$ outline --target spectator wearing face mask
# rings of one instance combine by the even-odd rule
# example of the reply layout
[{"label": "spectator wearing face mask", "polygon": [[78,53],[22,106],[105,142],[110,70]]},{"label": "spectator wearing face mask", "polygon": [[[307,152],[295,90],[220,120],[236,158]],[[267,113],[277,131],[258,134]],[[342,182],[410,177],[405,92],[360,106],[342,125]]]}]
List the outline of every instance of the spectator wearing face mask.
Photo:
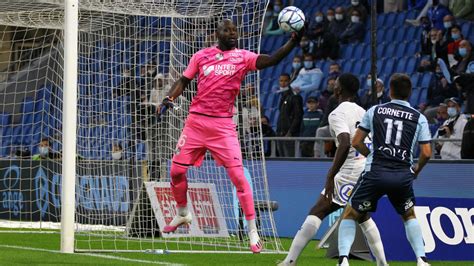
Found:
[{"label": "spectator wearing face mask", "polygon": [[384,84],[382,80],[378,78],[377,79],[375,83],[377,96],[376,97],[376,101],[374,102],[372,95],[372,88],[371,90],[372,82],[371,75],[368,75],[366,82],[367,82],[367,87],[368,89],[366,93],[360,98],[361,106],[362,107],[367,110],[374,105],[386,103],[390,101],[390,99],[384,89]]},{"label": "spectator wearing face mask", "polygon": [[282,1],[280,0],[275,0],[273,6],[272,18],[270,23],[268,25],[266,29],[265,27],[264,35],[280,35],[284,34],[284,31],[279,27],[278,20],[278,16],[283,7]]},{"label": "spectator wearing face mask", "polygon": [[334,20],[330,22],[329,27],[329,31],[335,35],[339,40],[341,35],[344,32],[347,27],[349,22],[347,20],[345,16],[345,11],[343,7],[337,7],[335,10],[335,15]]},{"label": "spectator wearing face mask", "polygon": [[443,22],[443,18],[447,15],[452,15],[452,14],[447,7],[441,4],[440,4],[439,0],[432,0],[432,6],[429,8],[428,13],[428,17],[430,20],[432,24],[433,28],[435,28],[439,30],[444,30],[445,28]]},{"label": "spectator wearing face mask", "polygon": [[303,91],[308,95],[312,93],[317,91],[320,85],[323,78],[323,74],[321,70],[315,66],[312,54],[305,54],[304,56],[303,67],[296,79],[291,83],[291,87],[297,92]]},{"label": "spectator wearing face mask", "polygon": [[463,73],[458,76],[454,76],[454,83],[458,90],[465,100],[465,112],[470,114],[474,114],[474,63],[473,63],[468,66],[467,72],[469,73]]},{"label": "spectator wearing face mask", "polygon": [[441,41],[441,44],[446,46],[453,41],[452,37],[451,30],[454,26],[458,26],[455,19],[452,15],[448,14],[449,15],[444,16],[443,21],[443,37]]},{"label": "spectator wearing face mask", "polygon": [[122,160],[123,158],[123,150],[121,145],[119,144],[113,144],[112,149],[111,155],[113,160]]},{"label": "spectator wearing face mask", "polygon": [[301,69],[302,69],[303,65],[302,61],[303,61],[301,56],[299,55],[295,55],[292,62],[292,67],[290,75],[290,82],[294,81],[297,77]]},{"label": "spectator wearing face mask", "polygon": [[462,40],[464,40],[464,37],[461,32],[461,28],[459,26],[455,25],[455,26],[451,27],[450,33],[451,39],[451,43],[450,41],[447,45],[447,52],[449,64],[451,66],[455,65],[457,63],[457,59],[460,59],[458,55],[456,53]]},{"label": "spectator wearing face mask", "polygon": [[[460,111],[461,109],[459,100],[456,98],[451,98],[447,100],[447,112],[449,117],[439,129],[437,133],[439,138],[456,139],[462,139],[464,128],[467,122],[466,116],[461,114]],[[461,159],[460,153],[461,151],[461,141],[449,142],[439,143],[438,148],[441,147],[440,151],[441,159],[446,160],[452,160]]]},{"label": "spectator wearing face mask", "polygon": [[314,45],[313,54],[315,60],[328,59],[336,60],[339,56],[339,44],[336,36],[327,30],[322,23],[317,23],[310,33],[309,37],[310,37]]},{"label": "spectator wearing face mask", "polygon": [[315,14],[314,18],[311,22],[309,27],[310,31],[314,30],[315,26],[320,24],[321,25],[326,29],[328,28],[329,22],[326,17],[325,17],[323,12],[319,11],[318,10]]},{"label": "spectator wearing face mask", "polygon": [[428,17],[425,16],[420,19],[421,23],[421,28],[422,26],[420,45],[421,43],[421,50],[420,54],[423,55],[429,55],[431,52],[431,44],[432,46],[430,33],[431,31],[431,23],[428,18]]},{"label": "spectator wearing face mask", "polygon": [[471,43],[467,40],[463,40],[459,43],[459,47],[457,51],[459,55],[459,59],[457,64],[452,67],[453,72],[454,72],[453,76],[459,75],[462,73],[466,73],[469,69],[469,74],[473,69],[474,71],[474,54],[472,51],[472,47]]},{"label": "spectator wearing face mask", "polygon": [[348,8],[346,13],[348,18],[349,17],[354,16],[353,13],[354,10],[358,11],[360,19],[359,21],[362,23],[365,23],[368,13],[366,7],[363,5],[362,5],[360,0],[351,0],[351,6]]},{"label": "spectator wearing face mask", "polygon": [[57,159],[61,158],[61,154],[53,151],[50,146],[50,143],[48,138],[43,138],[38,145],[38,154],[33,155],[31,159],[34,160],[56,159]]},{"label": "spectator wearing face mask", "polygon": [[442,38],[441,31],[433,28],[430,32],[430,42],[426,50],[422,50],[424,58],[421,61],[420,65],[417,69],[418,72],[435,71],[436,65],[438,59],[442,59],[446,64],[448,63],[447,52],[446,47],[443,47],[440,42]]},{"label": "spectator wearing face mask", "polygon": [[438,130],[444,123],[448,118],[447,109],[447,104],[445,103],[440,103],[436,109],[436,117],[434,123],[430,123],[429,126],[431,135],[433,136],[437,135],[437,132]]},{"label": "spectator wearing face mask", "polygon": [[[304,112],[303,119],[300,132],[302,137],[314,137],[321,121],[323,115],[323,111],[319,107],[319,103],[317,98],[312,96],[307,98],[306,105],[306,111]],[[302,155],[304,157],[313,157],[314,155],[313,149],[314,145],[314,141],[302,141],[300,146]]]},{"label": "spectator wearing face mask", "polygon": [[354,9],[351,14],[351,21],[348,26],[346,30],[341,34],[340,39],[342,43],[350,43],[359,42],[363,40],[365,33],[365,28],[362,22],[361,21],[361,16],[359,11],[355,9]]},{"label": "spectator wearing face mask", "polygon": [[474,0],[451,0],[453,1],[449,1],[449,7],[455,17],[458,18],[467,20],[474,21]]},{"label": "spectator wearing face mask", "polygon": [[303,54],[310,54],[314,55],[316,50],[315,43],[308,37],[310,36],[303,36],[300,41],[300,47],[302,50]]},{"label": "spectator wearing face mask", "polygon": [[327,25],[329,29],[329,24],[333,21],[335,20],[335,10],[333,8],[329,8],[326,12],[326,20],[328,21],[328,25]]}]

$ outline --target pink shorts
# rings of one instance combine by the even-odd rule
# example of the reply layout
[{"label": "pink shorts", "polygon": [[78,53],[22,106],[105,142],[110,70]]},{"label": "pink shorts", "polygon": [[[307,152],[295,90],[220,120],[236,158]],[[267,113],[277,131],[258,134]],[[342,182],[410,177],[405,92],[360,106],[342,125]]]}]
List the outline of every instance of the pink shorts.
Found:
[{"label": "pink shorts", "polygon": [[231,118],[219,118],[196,114],[191,113],[186,120],[185,126],[178,141],[173,159],[173,162],[184,165],[200,166],[204,158],[206,151],[209,150],[212,156],[219,166],[232,167],[242,165],[242,159],[241,150],[237,135],[236,126]]}]

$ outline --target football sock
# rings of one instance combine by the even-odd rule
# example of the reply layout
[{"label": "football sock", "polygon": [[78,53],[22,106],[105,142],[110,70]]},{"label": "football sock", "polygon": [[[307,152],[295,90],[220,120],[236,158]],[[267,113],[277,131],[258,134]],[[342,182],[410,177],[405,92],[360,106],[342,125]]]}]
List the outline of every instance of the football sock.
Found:
[{"label": "football sock", "polygon": [[228,174],[232,182],[236,188],[237,194],[238,199],[241,207],[245,215],[246,220],[250,220],[255,219],[255,210],[252,191],[248,182],[244,174],[243,167],[241,166],[232,167],[226,168]]},{"label": "football sock", "polygon": [[407,238],[411,245],[416,257],[425,257],[424,245],[421,228],[416,218],[414,218],[404,222],[405,229]]},{"label": "football sock", "polygon": [[354,220],[350,219],[343,219],[339,225],[338,238],[339,256],[348,256],[350,251],[350,249],[355,238],[356,228],[356,224]]},{"label": "football sock", "polygon": [[367,240],[370,249],[376,259],[378,264],[381,265],[387,264],[384,251],[383,245],[377,225],[375,223],[372,218],[371,218],[366,221],[362,223],[360,223],[360,226]]},{"label": "football sock", "polygon": [[257,230],[256,223],[255,219],[250,219],[252,220],[247,220],[248,230],[249,232],[253,230]]},{"label": "football sock", "polygon": [[312,215],[308,215],[300,229],[297,233],[292,243],[288,254],[286,258],[285,257],[285,262],[290,264],[290,265],[295,263],[298,257],[309,241],[313,238],[320,226],[321,220],[316,216]]},{"label": "football sock", "polygon": [[183,217],[187,215],[188,213],[188,208],[186,207],[177,207],[178,212],[178,216],[179,215]]},{"label": "football sock", "polygon": [[177,203],[178,208],[179,207],[186,207],[187,205],[187,192],[188,186],[187,181],[186,174],[188,167],[173,163],[172,162],[170,174],[171,178],[171,190],[174,197]]}]

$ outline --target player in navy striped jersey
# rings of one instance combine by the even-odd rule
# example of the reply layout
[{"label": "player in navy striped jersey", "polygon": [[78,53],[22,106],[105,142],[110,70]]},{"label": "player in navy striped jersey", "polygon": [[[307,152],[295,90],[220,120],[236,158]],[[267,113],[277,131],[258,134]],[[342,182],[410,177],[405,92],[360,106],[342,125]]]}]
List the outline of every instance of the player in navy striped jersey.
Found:
[{"label": "player in navy striped jersey", "polygon": [[[408,102],[412,89],[410,78],[404,74],[393,74],[390,81],[390,92],[391,102],[375,106],[369,109],[363,118],[352,141],[352,146],[363,155],[367,157],[365,171],[359,179],[355,187],[350,200],[346,207],[339,229],[339,265],[348,265],[348,257],[351,245],[354,240],[356,221],[363,220],[371,212],[376,210],[378,200],[383,196],[387,195],[391,203],[403,219],[407,237],[416,255],[418,266],[428,266],[425,255],[421,229],[415,215],[414,209],[415,201],[412,184],[414,180],[431,156],[431,148],[430,143],[431,137],[426,118],[416,110],[412,108]],[[413,154],[416,143],[420,145],[420,156],[417,164],[413,164]],[[364,140],[369,133],[372,133],[372,145],[370,149],[364,144]]]}]

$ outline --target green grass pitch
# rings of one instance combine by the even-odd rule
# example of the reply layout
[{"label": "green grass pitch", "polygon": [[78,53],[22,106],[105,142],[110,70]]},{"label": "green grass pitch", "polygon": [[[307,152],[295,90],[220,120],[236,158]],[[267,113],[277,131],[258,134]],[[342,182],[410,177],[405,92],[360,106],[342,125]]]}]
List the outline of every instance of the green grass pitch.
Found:
[{"label": "green grass pitch", "polygon": [[[63,254],[59,253],[60,241],[60,235],[56,232],[45,234],[30,233],[4,232],[0,231],[0,265],[106,265],[145,265],[150,264],[169,265],[275,265],[284,258],[284,254],[207,254],[168,254],[162,255],[142,253],[91,253]],[[315,250],[316,241],[312,241],[304,251],[298,262],[298,265],[336,265],[337,261],[333,259],[325,259],[325,250]],[[441,265],[468,265],[473,266],[474,262],[432,262],[432,266]],[[352,260],[350,265],[376,265],[374,263]],[[405,265],[414,265],[414,262],[390,262],[390,266]],[[283,246],[287,249],[291,243],[291,239],[282,239]]]}]

